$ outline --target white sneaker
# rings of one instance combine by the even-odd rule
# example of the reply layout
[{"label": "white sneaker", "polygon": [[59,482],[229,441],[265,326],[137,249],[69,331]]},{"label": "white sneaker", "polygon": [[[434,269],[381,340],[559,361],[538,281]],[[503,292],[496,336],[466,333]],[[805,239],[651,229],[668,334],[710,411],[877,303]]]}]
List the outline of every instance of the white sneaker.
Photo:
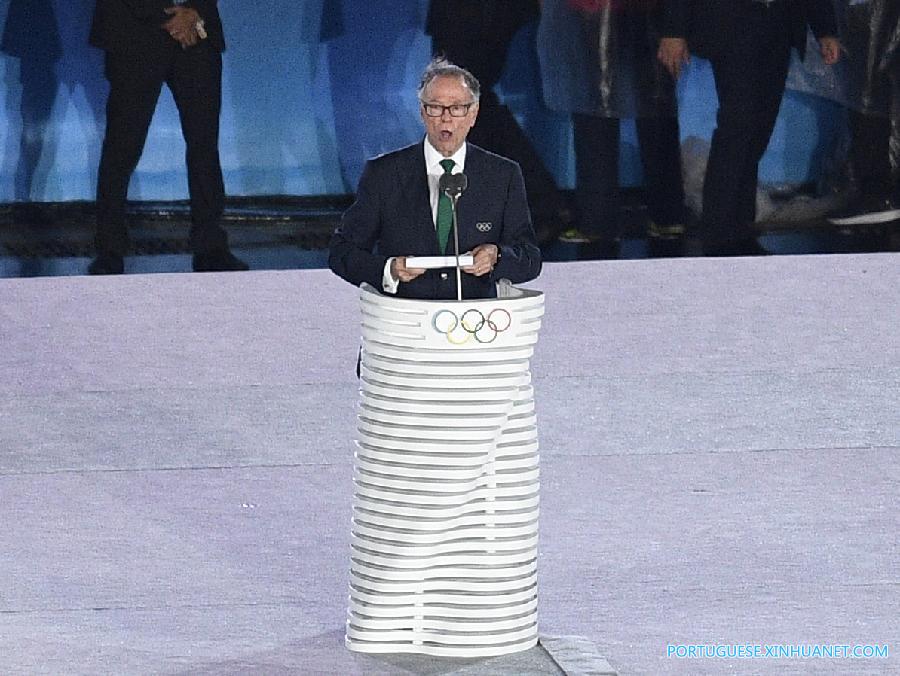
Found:
[{"label": "white sneaker", "polygon": [[869,199],[841,214],[837,214],[827,219],[832,224],[841,226],[848,225],[866,225],[886,223],[900,219],[900,207],[889,199],[881,199],[873,200]]}]

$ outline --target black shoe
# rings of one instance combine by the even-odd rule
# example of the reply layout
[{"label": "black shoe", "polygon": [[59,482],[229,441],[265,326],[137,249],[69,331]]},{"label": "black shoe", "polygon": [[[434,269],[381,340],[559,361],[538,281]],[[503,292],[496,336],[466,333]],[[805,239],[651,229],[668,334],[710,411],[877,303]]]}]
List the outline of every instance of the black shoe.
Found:
[{"label": "black shoe", "polygon": [[193,271],[198,272],[244,271],[249,270],[249,265],[242,260],[233,255],[228,249],[223,250],[203,253],[196,253],[193,257]]},{"label": "black shoe", "polygon": [[124,262],[122,256],[111,254],[100,254],[88,265],[88,274],[93,275],[103,275],[124,274]]},{"label": "black shoe", "polygon": [[857,200],[848,207],[843,209],[828,216],[827,220],[831,223],[839,226],[880,224],[900,220],[900,201],[882,197],[867,196]]},{"label": "black shoe", "polygon": [[648,237],[646,241],[647,251],[648,258],[658,258],[681,257],[685,255],[686,249],[686,242],[684,237],[673,238],[659,237]]},{"label": "black shoe", "polygon": [[704,243],[703,248],[703,256],[714,257],[762,256],[770,255],[770,252],[759,244],[755,238],[747,238],[739,240],[708,242]]},{"label": "black shoe", "polygon": [[621,246],[618,240],[606,238],[591,239],[588,243],[581,245],[581,255],[578,257],[585,260],[615,260],[619,258]]}]

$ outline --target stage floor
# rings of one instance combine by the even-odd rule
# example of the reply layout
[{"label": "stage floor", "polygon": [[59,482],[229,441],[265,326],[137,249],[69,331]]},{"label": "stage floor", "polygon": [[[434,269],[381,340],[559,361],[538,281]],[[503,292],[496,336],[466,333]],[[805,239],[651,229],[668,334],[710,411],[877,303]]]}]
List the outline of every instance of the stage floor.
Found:
[{"label": "stage floor", "polygon": [[[533,367],[541,440],[540,626],[547,645],[515,660],[454,661],[355,655],[342,647],[347,588],[358,335],[356,290],[324,270],[1,279],[0,288],[0,673],[524,674],[605,672],[605,661],[620,674],[900,673],[900,538],[900,254],[725,259],[696,258],[549,264],[533,286],[547,292],[547,312]],[[667,656],[667,645],[888,645],[887,659],[680,659]]]}]

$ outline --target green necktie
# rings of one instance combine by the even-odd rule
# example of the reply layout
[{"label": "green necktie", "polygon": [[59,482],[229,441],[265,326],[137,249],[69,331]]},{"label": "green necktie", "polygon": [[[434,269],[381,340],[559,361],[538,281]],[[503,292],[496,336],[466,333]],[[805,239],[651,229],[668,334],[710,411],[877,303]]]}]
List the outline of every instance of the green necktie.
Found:
[{"label": "green necktie", "polygon": [[[437,216],[436,232],[441,254],[445,253],[450,231],[452,227],[452,209],[451,200],[445,193],[441,192],[439,196]],[[445,174],[450,174],[456,163],[451,159],[440,160],[440,164],[444,170]]]}]

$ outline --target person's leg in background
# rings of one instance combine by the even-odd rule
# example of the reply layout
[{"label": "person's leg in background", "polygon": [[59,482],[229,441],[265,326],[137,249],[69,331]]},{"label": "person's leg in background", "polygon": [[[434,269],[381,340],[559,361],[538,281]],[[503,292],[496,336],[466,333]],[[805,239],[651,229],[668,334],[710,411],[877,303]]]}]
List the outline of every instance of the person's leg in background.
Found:
[{"label": "person's leg in background", "polygon": [[587,115],[575,113],[573,117],[576,170],[576,198],[580,230],[589,240],[601,246],[603,257],[614,258],[618,256],[618,240],[620,233],[619,145],[620,141],[620,121],[616,118]]},{"label": "person's leg in background", "polygon": [[852,3],[845,0],[847,24],[844,30],[847,49],[847,62],[851,80],[860,86],[859,100],[849,111],[849,125],[851,144],[847,166],[849,189],[846,194],[847,202],[829,216],[830,221],[838,225],[855,225],[885,223],[900,219],[900,92],[897,85],[900,80],[900,55],[890,47],[892,35],[900,32],[900,11],[893,2],[875,0],[865,3]]},{"label": "person's leg in background", "polygon": [[830,215],[829,220],[836,225],[858,225],[886,223],[900,219],[900,106],[899,75],[885,79],[892,96],[888,106],[890,111],[887,116],[873,112],[850,111],[851,150],[848,166],[851,199],[849,204]]},{"label": "person's leg in background", "polygon": [[102,148],[98,177],[96,208],[97,227],[95,239],[97,255],[89,267],[89,274],[121,274],[124,270],[123,258],[130,247],[125,213],[128,185],[141,156],[151,121],[165,77],[168,64],[163,61],[142,58],[139,54],[125,54],[108,52],[106,56],[105,73],[110,86],[106,109],[106,129]]},{"label": "person's leg in background", "polygon": [[636,124],[644,177],[644,190],[651,219],[649,235],[659,238],[678,238],[684,235],[686,212],[681,160],[680,133],[677,117],[649,117],[636,119]]},{"label": "person's leg in background", "polygon": [[179,113],[185,141],[192,223],[191,242],[194,254],[193,265],[195,271],[216,271],[245,270],[249,267],[229,251],[227,234],[221,224],[225,194],[218,146],[221,105],[221,86],[222,60],[220,52],[203,43],[178,54],[167,82],[173,94]]},{"label": "person's leg in background", "polygon": [[768,145],[783,95],[790,54],[790,37],[780,14],[761,5],[749,10],[741,32],[727,52],[712,58],[712,64],[719,104],[716,128],[713,135],[704,183],[702,223],[705,253],[709,255],[756,255],[768,253],[757,242],[754,227],[759,163]]},{"label": "person's leg in background", "polygon": [[889,152],[885,151],[890,148],[891,122],[888,117],[866,114],[856,111],[850,111],[850,124],[852,141],[850,170],[852,182],[862,197],[875,198],[883,198],[889,193],[891,185],[891,165],[889,159]]}]

